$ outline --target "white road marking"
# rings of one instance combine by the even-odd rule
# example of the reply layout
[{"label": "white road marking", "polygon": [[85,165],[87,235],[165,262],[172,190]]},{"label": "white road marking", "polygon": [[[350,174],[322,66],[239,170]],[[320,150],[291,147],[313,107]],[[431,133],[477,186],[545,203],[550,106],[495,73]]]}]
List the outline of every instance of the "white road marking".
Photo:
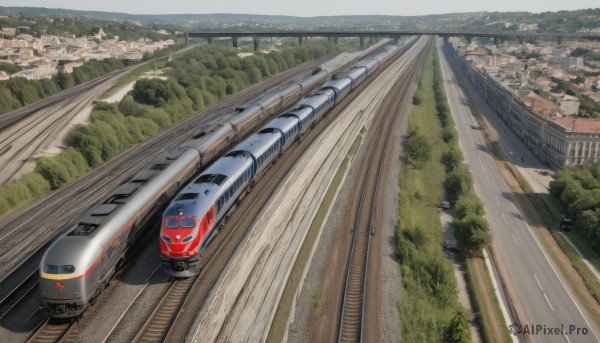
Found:
[{"label": "white road marking", "polygon": [[508,223],[506,218],[504,214],[505,213],[501,213],[502,217],[504,220],[507,226],[508,226]]},{"label": "white road marking", "polygon": [[495,200],[498,207],[500,207],[499,201],[497,199]]},{"label": "white road marking", "polygon": [[[512,231],[511,234],[511,235],[516,245],[519,246],[519,245]],[[535,277],[535,274],[534,275]]]},{"label": "white road marking", "polygon": [[554,312],[554,310],[546,294],[544,293],[543,293],[546,300],[552,311]]},{"label": "white road marking", "polygon": [[533,273],[533,275],[535,279],[538,284],[538,285],[542,291],[543,293],[543,288],[537,277],[535,273]]},{"label": "white road marking", "polygon": [[571,343],[571,342],[567,335],[564,335],[564,336],[567,341],[567,342]]}]

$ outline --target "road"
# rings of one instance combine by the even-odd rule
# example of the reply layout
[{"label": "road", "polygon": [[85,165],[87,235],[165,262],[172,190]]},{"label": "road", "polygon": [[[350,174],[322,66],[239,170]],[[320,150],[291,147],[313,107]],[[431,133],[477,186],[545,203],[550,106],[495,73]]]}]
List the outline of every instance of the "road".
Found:
[{"label": "road", "polygon": [[[543,329],[563,326],[567,334],[561,332],[557,335],[541,332],[536,335],[526,335],[527,341],[538,342],[599,342],[598,337],[542,248],[519,210],[515,205],[513,194],[504,181],[489,148],[485,144],[478,123],[469,110],[465,96],[462,92],[441,50],[439,50],[445,85],[453,117],[455,121],[461,147],[473,176],[476,192],[484,204],[487,218],[494,237],[494,248],[499,264],[505,265],[507,278],[503,281],[510,292],[511,300],[515,307],[517,318],[510,319],[522,325],[541,325]],[[587,335],[569,335],[570,325],[588,330]]]}]

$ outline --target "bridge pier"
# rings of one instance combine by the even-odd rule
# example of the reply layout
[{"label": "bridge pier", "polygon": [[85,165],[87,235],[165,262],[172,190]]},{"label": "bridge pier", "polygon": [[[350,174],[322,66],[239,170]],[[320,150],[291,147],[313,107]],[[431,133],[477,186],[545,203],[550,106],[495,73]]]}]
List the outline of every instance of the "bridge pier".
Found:
[{"label": "bridge pier", "polygon": [[369,44],[373,44],[375,41],[375,37],[373,36],[369,36]]},{"label": "bridge pier", "polygon": [[208,44],[212,44],[213,38],[214,37],[206,37],[206,39],[208,43]]},{"label": "bridge pier", "polygon": [[499,37],[495,36],[493,38],[493,43],[494,45],[498,45],[499,43]]},{"label": "bridge pier", "polygon": [[558,45],[562,44],[563,38],[562,36],[558,36],[557,39],[557,44],[560,44]]},{"label": "bridge pier", "polygon": [[258,37],[253,37],[254,51],[258,51],[259,50],[259,46],[260,38]]},{"label": "bridge pier", "polygon": [[336,36],[334,37],[333,38],[334,44],[336,44],[337,46],[338,42],[338,37]]},{"label": "bridge pier", "polygon": [[236,36],[232,36],[233,49],[234,48],[238,48],[238,37]]},{"label": "bridge pier", "polygon": [[359,38],[360,42],[360,47],[364,47],[364,36],[360,36]]},{"label": "bridge pier", "polygon": [[188,46],[189,44],[189,36],[188,32],[185,32],[184,38],[185,40],[185,45]]},{"label": "bridge pier", "polygon": [[444,34],[443,39],[444,45],[447,45],[449,42],[449,36],[445,35]]},{"label": "bridge pier", "polygon": [[468,44],[471,44],[472,42],[472,36],[467,36],[469,35],[465,36],[465,39]]},{"label": "bridge pier", "polygon": [[519,36],[518,39],[519,44],[522,45],[524,44],[524,38],[523,36]]},{"label": "bridge pier", "polygon": [[298,36],[299,44],[301,46],[303,42],[303,36]]}]

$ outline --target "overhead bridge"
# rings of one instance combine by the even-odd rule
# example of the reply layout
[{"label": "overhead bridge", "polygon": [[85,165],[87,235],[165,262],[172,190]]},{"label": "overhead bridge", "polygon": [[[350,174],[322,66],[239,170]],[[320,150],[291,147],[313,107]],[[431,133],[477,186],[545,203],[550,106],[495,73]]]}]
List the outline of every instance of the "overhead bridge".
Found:
[{"label": "overhead bridge", "polygon": [[556,39],[559,44],[565,39],[583,39],[600,41],[600,33],[570,33],[548,32],[488,32],[466,31],[430,30],[381,30],[373,31],[351,30],[345,31],[341,30],[329,31],[323,31],[292,30],[288,31],[224,32],[226,31],[201,32],[187,32],[183,34],[187,45],[190,38],[205,38],[210,44],[214,38],[231,38],[234,47],[238,47],[238,39],[241,37],[252,37],[255,51],[259,49],[260,38],[289,37],[296,37],[301,45],[305,37],[325,37],[336,42],[339,37],[358,37],[362,47],[366,38],[373,40],[379,38],[388,38],[396,40],[403,36],[422,35],[435,35],[443,37],[446,41],[449,37],[457,36],[464,37],[468,43],[475,37],[480,37],[493,38],[496,45],[508,40],[518,40],[522,45],[526,38],[537,38]]}]

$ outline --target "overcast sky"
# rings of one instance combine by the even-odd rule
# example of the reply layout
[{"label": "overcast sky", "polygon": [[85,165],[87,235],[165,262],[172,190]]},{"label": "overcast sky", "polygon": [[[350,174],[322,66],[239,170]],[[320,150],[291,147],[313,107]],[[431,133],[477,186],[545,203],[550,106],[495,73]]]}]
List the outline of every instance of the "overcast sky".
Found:
[{"label": "overcast sky", "polygon": [[91,0],[0,0],[0,6],[21,6],[105,11],[135,14],[186,14],[231,13],[280,15],[302,16],[307,17],[329,15],[361,15],[372,14],[403,15],[407,16],[416,15],[487,11],[522,11],[537,12],[582,9],[600,7],[600,1],[596,0],[455,0],[412,1],[404,0],[242,0]]}]

